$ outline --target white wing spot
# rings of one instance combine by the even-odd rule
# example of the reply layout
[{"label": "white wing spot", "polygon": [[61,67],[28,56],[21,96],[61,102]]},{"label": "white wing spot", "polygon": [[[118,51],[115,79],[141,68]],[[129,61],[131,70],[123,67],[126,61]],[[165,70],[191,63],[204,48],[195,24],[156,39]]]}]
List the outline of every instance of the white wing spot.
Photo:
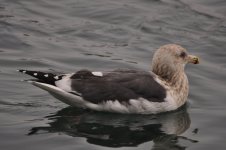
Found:
[{"label": "white wing spot", "polygon": [[48,77],[48,74],[43,75],[46,77]]},{"label": "white wing spot", "polygon": [[95,76],[103,76],[103,73],[101,72],[93,72],[91,73]]},{"label": "white wing spot", "polygon": [[37,76],[37,73],[32,74],[35,76]]},{"label": "white wing spot", "polygon": [[55,76],[54,79],[58,80],[60,78],[57,76]]},{"label": "white wing spot", "polygon": [[26,73],[26,71],[22,71],[22,73]]}]

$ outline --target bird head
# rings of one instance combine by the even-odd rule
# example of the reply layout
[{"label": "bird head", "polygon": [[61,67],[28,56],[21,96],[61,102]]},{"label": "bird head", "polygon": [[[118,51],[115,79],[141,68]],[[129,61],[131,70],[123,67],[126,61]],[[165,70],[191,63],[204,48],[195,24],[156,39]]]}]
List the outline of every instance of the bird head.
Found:
[{"label": "bird head", "polygon": [[197,56],[191,55],[188,54],[187,50],[179,45],[173,44],[168,44],[163,46],[161,46],[155,53],[152,62],[152,71],[156,74],[163,78],[169,78],[176,73],[184,72],[184,68],[187,63],[197,64],[199,63],[199,59]]}]

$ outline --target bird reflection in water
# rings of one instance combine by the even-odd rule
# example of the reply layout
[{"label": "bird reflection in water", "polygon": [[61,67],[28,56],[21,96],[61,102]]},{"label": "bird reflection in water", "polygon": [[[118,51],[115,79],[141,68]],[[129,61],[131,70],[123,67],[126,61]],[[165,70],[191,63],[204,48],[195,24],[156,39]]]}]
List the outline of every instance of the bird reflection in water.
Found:
[{"label": "bird reflection in water", "polygon": [[181,146],[179,142],[180,139],[195,143],[199,141],[190,139],[186,137],[180,136],[183,133],[189,128],[191,123],[189,115],[186,109],[186,105],[184,107],[176,111],[162,114],[154,115],[127,115],[107,113],[94,112],[70,107],[63,109],[59,111],[54,115],[46,117],[50,120],[49,126],[37,127],[32,128],[28,134],[28,135],[43,134],[43,132],[53,133],[57,132],[66,134],[70,136],[77,137],[85,137],[88,143],[109,147],[138,146],[138,145],[152,140],[154,144],[152,148],[156,150],[161,149],[178,149],[178,150],[187,148],[185,146]]}]

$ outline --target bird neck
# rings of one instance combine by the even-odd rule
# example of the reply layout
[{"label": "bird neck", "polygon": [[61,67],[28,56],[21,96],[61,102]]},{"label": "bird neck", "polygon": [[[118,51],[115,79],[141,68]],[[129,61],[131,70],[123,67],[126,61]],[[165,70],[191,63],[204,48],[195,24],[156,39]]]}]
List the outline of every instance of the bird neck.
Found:
[{"label": "bird neck", "polygon": [[182,72],[181,72],[176,75],[174,75],[169,83],[169,87],[170,85],[174,93],[177,93],[177,96],[175,98],[176,102],[179,107],[183,105],[187,100],[189,90],[189,86],[187,77],[184,71]]},{"label": "bird neck", "polygon": [[153,70],[154,73],[158,75],[161,80],[165,82],[163,82],[166,86],[170,87],[170,92],[175,93],[173,94],[177,96],[175,96],[174,99],[178,107],[182,106],[186,101],[188,96],[189,87],[188,84],[188,80],[186,75],[183,69],[178,70],[173,72],[165,71],[163,71],[159,72],[155,70]]},{"label": "bird neck", "polygon": [[188,81],[187,77],[184,71],[184,66],[179,66],[159,65],[153,65],[152,68],[152,72],[153,72],[162,80],[165,85],[169,87],[171,93],[175,93],[171,95],[175,95],[174,99],[177,104],[178,107],[183,105],[186,102],[188,95],[189,88]]},{"label": "bird neck", "polygon": [[161,65],[161,68],[160,66],[156,66],[152,68],[152,72],[153,72],[157,75],[164,81],[169,85],[173,87],[177,86],[179,83],[179,85],[184,82],[186,82],[183,80],[187,80],[187,77],[184,71],[184,67],[183,66],[179,66],[175,67],[175,66]]}]

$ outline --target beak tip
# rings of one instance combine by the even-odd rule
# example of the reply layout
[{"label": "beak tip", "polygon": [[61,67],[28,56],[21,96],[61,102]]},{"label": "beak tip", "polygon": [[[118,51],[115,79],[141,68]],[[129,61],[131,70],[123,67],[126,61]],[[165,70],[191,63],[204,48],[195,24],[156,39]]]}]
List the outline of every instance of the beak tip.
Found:
[{"label": "beak tip", "polygon": [[197,57],[195,57],[194,62],[194,64],[199,64],[199,58]]},{"label": "beak tip", "polygon": [[197,57],[196,56],[193,60],[193,64],[199,64],[199,58]]},{"label": "beak tip", "polygon": [[189,55],[188,60],[189,63],[195,64],[199,64],[200,62],[198,57],[193,55]]}]

